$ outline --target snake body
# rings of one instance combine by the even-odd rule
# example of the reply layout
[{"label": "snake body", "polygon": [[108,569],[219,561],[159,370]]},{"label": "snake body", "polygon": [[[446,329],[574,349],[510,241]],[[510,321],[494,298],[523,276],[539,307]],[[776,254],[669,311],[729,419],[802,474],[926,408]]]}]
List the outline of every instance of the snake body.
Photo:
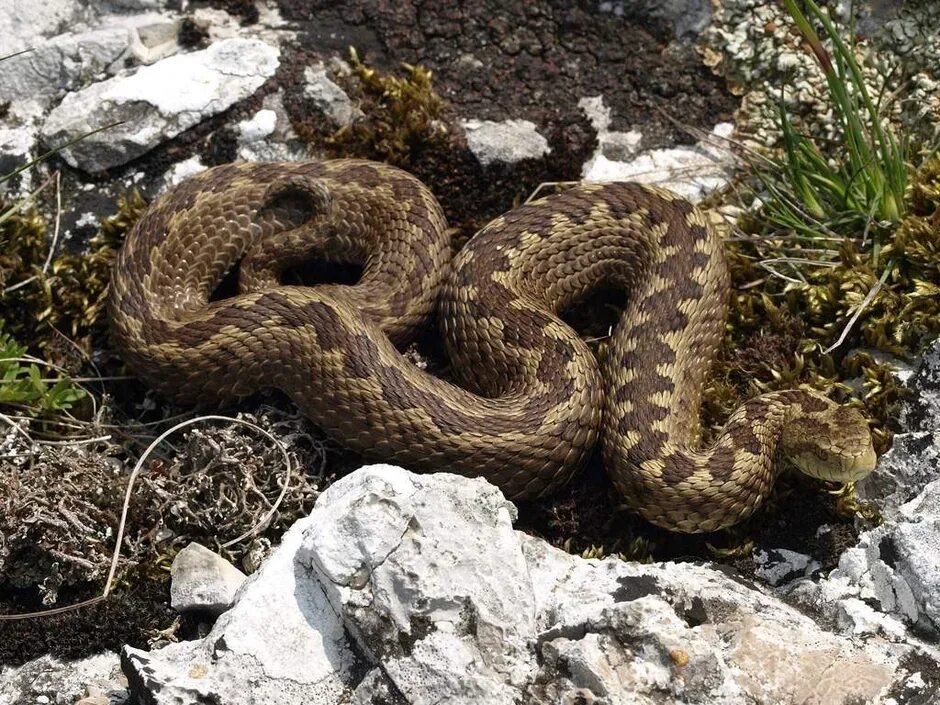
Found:
[{"label": "snake body", "polygon": [[[574,476],[600,441],[607,471],[631,507],[657,525],[684,532],[710,531],[736,523],[753,512],[769,492],[785,453],[803,470],[828,479],[854,480],[871,469],[875,456],[864,418],[816,393],[798,390],[761,395],[738,408],[712,446],[699,449],[699,412],[706,373],[722,337],[730,283],[719,237],[696,207],[666,191],[636,184],[585,184],[513,210],[491,221],[452,259],[444,214],[429,189],[409,174],[386,165],[356,159],[300,163],[223,165],[190,178],[157,200],[129,235],[115,263],[109,299],[113,338],[131,368],[150,385],[181,403],[219,405],[266,388],[280,388],[332,438],[364,454],[420,471],[449,471],[488,478],[511,498],[531,498],[551,492]],[[559,314],[600,287],[620,287],[630,293],[602,365]],[[398,352],[435,309],[460,387],[418,369]],[[354,285],[289,286],[279,283],[284,270],[311,259],[362,265],[362,276]],[[221,279],[237,267],[240,292],[226,299],[210,300]]]}]

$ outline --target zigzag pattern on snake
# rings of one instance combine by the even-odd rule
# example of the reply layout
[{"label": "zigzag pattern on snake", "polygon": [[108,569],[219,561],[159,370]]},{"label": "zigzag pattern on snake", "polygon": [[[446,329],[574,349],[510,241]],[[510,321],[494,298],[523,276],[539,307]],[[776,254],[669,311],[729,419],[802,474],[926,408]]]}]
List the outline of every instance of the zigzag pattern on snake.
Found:
[{"label": "zigzag pattern on snake", "polygon": [[[684,532],[711,531],[734,524],[754,512],[770,491],[784,453],[803,471],[826,479],[854,480],[871,470],[875,459],[866,422],[856,410],[838,406],[817,393],[795,390],[761,395],[738,408],[712,446],[699,448],[699,412],[707,370],[722,338],[730,282],[719,236],[697,208],[667,191],[636,184],[584,184],[511,211],[489,223],[452,259],[444,213],[429,190],[411,175],[389,166],[354,159],[305,163],[224,165],[194,176],[156,201],[130,234],[115,264],[109,299],[113,338],[131,368],[152,387],[180,402],[214,406],[266,388],[280,388],[331,437],[363,454],[412,469],[485,476],[512,499],[545,495],[575,476],[598,441],[611,479],[633,509],[660,526]],[[601,363],[558,314],[602,286],[623,288],[629,296]],[[462,386],[447,383],[415,367],[398,352],[436,307],[447,351]],[[281,271],[312,259],[361,265],[364,273],[355,285],[282,286]],[[239,293],[227,299],[209,300],[222,278],[238,266]]]}]

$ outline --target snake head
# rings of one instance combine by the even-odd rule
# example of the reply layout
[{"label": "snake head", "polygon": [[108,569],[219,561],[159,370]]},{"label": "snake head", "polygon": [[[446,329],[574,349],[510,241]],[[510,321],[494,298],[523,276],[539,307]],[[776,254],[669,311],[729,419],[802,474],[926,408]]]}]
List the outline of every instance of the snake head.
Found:
[{"label": "snake head", "polygon": [[784,427],[781,437],[782,452],[803,473],[818,479],[840,482],[854,482],[864,477],[875,468],[876,457],[867,420],[857,409],[843,406],[821,396],[813,395],[814,404],[812,409],[790,419]]}]

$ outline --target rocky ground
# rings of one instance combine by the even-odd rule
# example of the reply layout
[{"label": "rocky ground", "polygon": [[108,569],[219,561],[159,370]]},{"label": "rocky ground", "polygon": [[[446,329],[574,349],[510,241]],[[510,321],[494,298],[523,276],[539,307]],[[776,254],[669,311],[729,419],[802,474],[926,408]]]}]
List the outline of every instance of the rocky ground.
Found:
[{"label": "rocky ground", "polygon": [[[239,569],[195,545],[176,555],[172,595],[167,589],[167,561],[130,570],[110,601],[56,617],[0,623],[0,705],[24,702],[120,703],[131,693],[142,702],[259,702],[428,702],[446,692],[452,702],[864,702],[927,703],[940,695],[937,540],[940,533],[940,348],[935,346],[905,378],[913,393],[899,418],[894,446],[858,493],[881,509],[881,526],[844,517],[814,483],[788,480],[763,512],[737,533],[691,540],[655,531],[620,510],[597,463],[577,485],[544,502],[514,507],[485,483],[374,466],[330,482],[361,463],[293,421],[265,422],[307,472],[287,516],[305,516],[279,540],[289,520],[227,554],[249,572],[280,542],[227,610],[244,578]],[[42,5],[17,2],[0,20],[10,51],[31,50],[0,62],[0,170],[8,171],[50,148],[68,145],[46,165],[9,181],[5,199],[32,191],[57,169],[60,189],[42,189],[37,204],[60,232],[59,247],[79,251],[128,189],[138,188],[148,200],[197,170],[236,159],[262,160],[351,155],[391,160],[424,178],[441,201],[459,242],[491,218],[527,198],[541,183],[581,179],[636,179],[661,183],[698,201],[727,183],[734,163],[727,146],[744,79],[695,47],[705,29],[713,51],[725,51],[757,31],[742,18],[753,9],[745,0],[721,4],[717,21],[709,2],[463,3],[458,11],[431,3],[117,0],[99,3],[57,0]],[[96,555],[86,582],[19,580],[0,536],[0,612],[20,612],[92,597],[100,588],[115,516],[105,508],[80,549]],[[356,56],[371,69],[407,77],[401,62],[430,69],[440,104],[419,91],[405,106],[407,130],[385,124],[395,108],[357,68]],[[106,388],[112,422],[157,421],[177,412],[131,381]],[[183,453],[222,470],[245,464],[255,439],[210,434],[187,443]],[[129,543],[168,554],[181,519],[173,508],[133,534]],[[69,451],[91,463],[129,470],[142,440]],[[178,476],[168,461],[139,492],[171,506]],[[104,374],[121,374],[105,338],[93,338],[93,360]],[[278,419],[290,418],[289,404],[278,397],[249,401],[248,411],[271,408]],[[447,375],[432,343],[424,343],[415,355]],[[267,449],[265,482],[276,489],[278,458]],[[580,557],[571,553],[669,561],[654,563]],[[743,62],[759,75],[767,58],[759,54]],[[212,496],[208,485],[192,484],[185,491]],[[22,453],[14,433],[3,447]]]}]

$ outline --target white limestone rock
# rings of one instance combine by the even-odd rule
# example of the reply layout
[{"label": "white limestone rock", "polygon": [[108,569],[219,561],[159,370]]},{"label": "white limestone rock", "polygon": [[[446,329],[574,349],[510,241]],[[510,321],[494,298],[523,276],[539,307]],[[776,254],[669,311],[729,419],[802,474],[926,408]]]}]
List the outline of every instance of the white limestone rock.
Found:
[{"label": "white limestone rock", "polygon": [[894,518],[900,507],[915,498],[930,481],[940,478],[940,428],[932,432],[917,432],[898,434],[894,437],[892,447],[880,458],[874,471],[858,483],[856,489],[860,499],[875,502],[884,517]]},{"label": "white limestone rock", "polygon": [[207,169],[197,154],[184,160],[174,163],[163,175],[163,189],[164,191],[182,182],[187,178]]},{"label": "white limestone rock", "polygon": [[936,550],[940,542],[940,478],[928,484],[916,498],[898,508],[896,517],[861,535],[858,546],[849,549],[841,556],[838,569],[829,576],[830,580],[847,580],[846,594],[854,594],[864,600],[877,601],[882,611],[918,628],[920,632],[940,637],[940,553]]},{"label": "white limestone rock", "polygon": [[178,612],[202,611],[217,616],[230,607],[238,589],[246,579],[245,575],[228,561],[205,547],[197,543],[190,543],[175,556],[171,566],[171,607]]},{"label": "white limestone rock", "polygon": [[131,60],[137,63],[149,63],[177,51],[176,39],[178,20],[155,14],[130,16],[108,16],[97,18],[94,28],[76,30],[57,35],[46,40],[39,39],[28,47],[29,51],[10,58],[0,63],[0,101],[36,100],[45,105],[51,105],[53,101],[69,91],[80,89],[104,75],[116,73],[124,68],[125,60]]},{"label": "white limestone rock", "polygon": [[880,458],[876,470],[857,484],[859,498],[876,502],[884,517],[894,518],[900,506],[914,499],[930,481],[940,478],[940,340],[937,340],[924,354],[916,370],[902,380],[912,393],[905,402],[899,417],[900,424],[905,433],[896,434],[890,450]]},{"label": "white limestone rock", "polygon": [[[656,703],[843,702],[878,703],[882,694],[909,675],[902,663],[913,647],[856,641],[828,632],[805,615],[746,583],[709,567],[681,564],[637,565],[616,560],[586,561],[555,550],[536,538],[522,538],[536,597],[539,631],[538,639],[545,666],[530,691],[534,703],[576,702],[580,693],[586,702],[621,703]],[[570,655],[553,664],[554,654]]]},{"label": "white limestone rock", "polygon": [[197,702],[256,703],[304,703],[318,705],[337,703],[350,693],[349,681],[368,670],[351,649],[340,616],[333,609],[312,573],[294,561],[313,520],[313,515],[296,523],[284,536],[281,545],[245,583],[235,604],[217,620],[207,639],[177,643],[152,652],[125,647],[120,658],[132,692],[151,705]]},{"label": "white limestone rock", "polygon": [[765,551],[759,550],[754,552],[753,559],[757,567],[755,573],[769,585],[775,587],[790,581],[804,577],[810,577],[818,571],[821,566],[811,556],[786,549],[777,548]]},{"label": "white limestone rock", "polygon": [[123,705],[128,701],[127,682],[120,670],[118,654],[111,652],[104,653],[74,661],[64,661],[48,656],[44,656],[17,667],[0,667],[0,705],[22,705],[38,703],[86,705],[97,701],[110,705]]},{"label": "white limestone rock", "polygon": [[693,146],[651,150],[627,159],[609,157],[603,150],[607,137],[599,133],[599,148],[583,167],[582,178],[586,181],[632,181],[657,185],[670,190],[694,202],[700,201],[711,192],[729,183],[733,167],[733,157],[724,145],[734,130],[732,123],[720,123],[714,129],[711,137]]},{"label": "white limestone rock", "polygon": [[496,121],[471,119],[461,121],[469,147],[483,166],[498,162],[511,164],[527,159],[536,159],[551,152],[547,139],[539,133],[535,124],[527,120],[510,120]]},{"label": "white limestone rock", "polygon": [[306,67],[304,74],[304,95],[308,98],[338,127],[348,126],[361,112],[341,87],[329,78],[326,67],[321,64]]},{"label": "white limestone rock", "polygon": [[911,686],[913,696],[927,697],[938,685],[928,678],[917,687],[909,662],[936,669],[936,657],[902,641],[868,640],[833,632],[755,586],[707,566],[668,563],[651,565],[580,559],[512,529],[514,507],[485,481],[449,475],[415,475],[391,466],[368,466],[340,480],[322,494],[313,512],[290,529],[283,544],[239,592],[234,608],[224,613],[205,640],[171,645],[150,653],[125,647],[122,661],[135,696],[152,705],[197,701],[260,703],[528,703],[534,705],[565,702],[621,703],[880,702],[885,694]]},{"label": "white limestone rock", "polygon": [[60,33],[63,27],[72,27],[92,21],[96,15],[95,5],[81,0],[46,0],[39,2],[32,0],[6,0],[0,13],[0,36],[4,37],[2,56],[35,46],[47,38]]},{"label": "white limestone rock", "polygon": [[919,368],[909,383],[914,392],[914,398],[906,403],[900,415],[900,422],[905,429],[912,431],[940,431],[940,340],[937,340],[923,355]]},{"label": "white limestone rock", "polygon": [[54,97],[81,86],[115,66],[127,51],[129,43],[128,31],[123,28],[108,28],[93,30],[76,35],[70,34],[58,36],[27,51],[0,63],[0,101],[16,101],[26,97],[50,102]]},{"label": "white limestone rock", "polygon": [[626,132],[609,130],[612,122],[612,111],[605,103],[602,95],[592,97],[584,98],[579,101],[579,106],[592,125],[596,132],[598,145],[595,155],[601,155],[611,161],[627,161],[638,153],[642,137],[640,132],[633,130]]},{"label": "white limestone rock", "polygon": [[120,121],[123,123],[82,139],[76,144],[61,151],[61,155],[71,165],[89,172],[101,171],[130,161],[161,143],[249,96],[273,75],[278,66],[279,49],[260,40],[235,38],[220,41],[201,51],[173,56],[143,67],[128,75],[121,75],[69,94],[49,115],[42,130],[42,138],[48,146],[57,146],[95,129]]},{"label": "white limestone rock", "polygon": [[246,161],[264,162],[301,160],[310,156],[309,145],[299,138],[293,129],[284,107],[282,94],[278,92],[265,97],[262,109],[249,118],[238,123],[235,127],[238,145],[238,158]]},{"label": "white limestone rock", "polygon": [[320,497],[308,535],[295,560],[311,570],[367,658],[382,669],[407,702],[480,702],[513,704],[521,687],[533,677],[538,666],[528,644],[534,633],[534,606],[524,557],[511,526],[516,510],[495,487],[480,479],[471,480],[444,475],[418,476],[392,466],[374,466],[351,481],[335,483]]}]

